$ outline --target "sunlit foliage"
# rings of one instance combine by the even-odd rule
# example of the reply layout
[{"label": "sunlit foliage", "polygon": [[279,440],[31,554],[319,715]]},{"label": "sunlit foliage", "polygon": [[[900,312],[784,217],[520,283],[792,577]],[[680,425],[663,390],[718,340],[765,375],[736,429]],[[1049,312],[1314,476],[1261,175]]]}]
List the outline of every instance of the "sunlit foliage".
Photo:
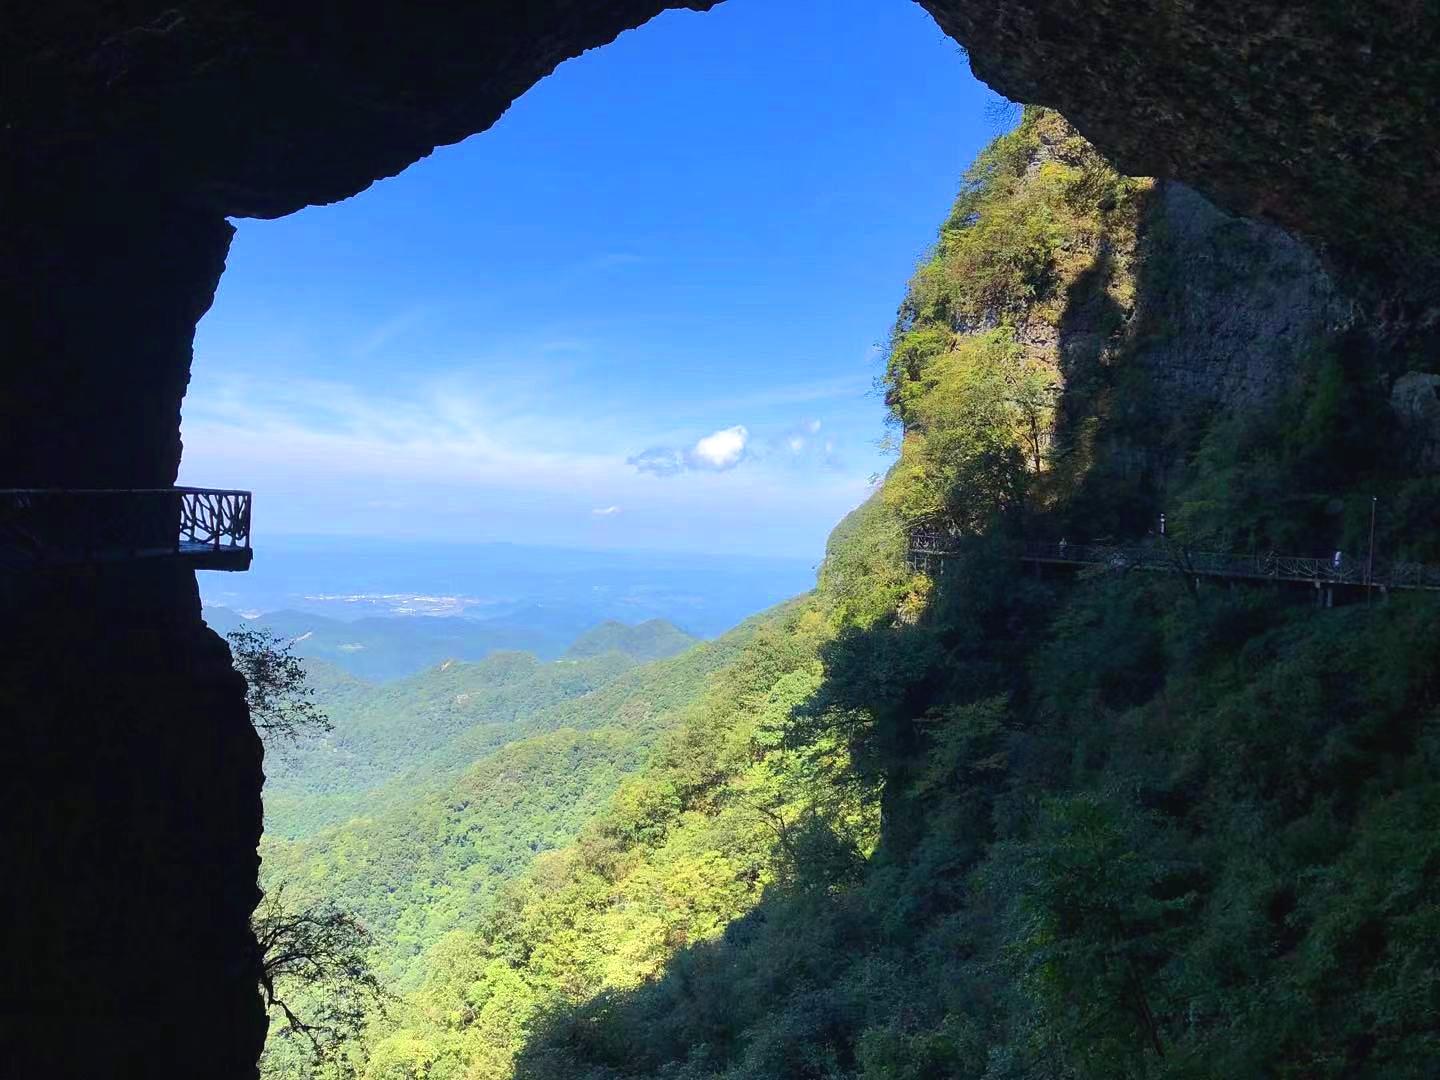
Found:
[{"label": "sunlit foliage", "polygon": [[[915,278],[893,335],[885,388],[901,435],[900,456],[878,494],[834,531],[815,593],[757,621],[724,659],[680,690],[660,668],[636,676],[635,694],[671,693],[634,766],[605,773],[605,796],[566,842],[488,867],[492,835],[447,812],[412,819],[416,836],[474,860],[481,899],[437,933],[394,939],[417,952],[403,1005],[371,1023],[350,1066],[363,1080],[1199,1080],[1210,1077],[1419,1078],[1432,1076],[1440,1047],[1440,641],[1435,603],[1420,596],[1326,610],[1279,590],[1204,588],[1165,574],[1021,572],[1010,541],[1096,523],[1143,532],[1161,505],[1194,543],[1275,545],[1328,521],[1348,545],[1377,482],[1418,518],[1434,493],[1358,448],[1388,444],[1366,360],[1342,340],[1316,342],[1314,369],[1290,399],[1243,416],[1204,415],[1152,430],[1144,380],[1126,369],[1144,183],[1119,177],[1056,115],[1032,109],[972,169],[934,253]],[[311,850],[294,871],[404,896],[395,926],[417,926],[455,894],[433,888],[432,863],[351,876],[369,850],[359,827],[342,860]],[[541,743],[517,747],[465,800],[517,784],[575,798]],[[949,532],[959,553],[928,575],[907,560],[907,532],[921,524]],[[563,820],[564,807],[521,800],[490,806],[498,820]],[[1088,311],[1086,350],[1064,351],[1075,308]],[[1167,468],[1129,467],[1146,454]]]}]

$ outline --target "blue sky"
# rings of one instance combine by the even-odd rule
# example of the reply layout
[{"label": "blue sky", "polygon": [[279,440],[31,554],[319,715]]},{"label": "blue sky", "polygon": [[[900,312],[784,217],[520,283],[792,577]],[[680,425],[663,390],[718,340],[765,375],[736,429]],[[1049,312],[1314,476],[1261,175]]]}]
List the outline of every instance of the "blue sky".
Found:
[{"label": "blue sky", "polygon": [[730,0],[711,13],[673,12],[567,65],[523,97],[492,130],[445,149],[348,201],[274,221],[241,221],[214,307],[198,329],[193,380],[184,408],[182,483],[254,488],[257,541],[269,533],[524,542],[580,547],[818,556],[830,527],[868,494],[870,478],[882,469],[883,406],[871,389],[884,339],[907,281],[954,196],[962,170],[997,129],[995,99],[919,7],[900,0]]}]

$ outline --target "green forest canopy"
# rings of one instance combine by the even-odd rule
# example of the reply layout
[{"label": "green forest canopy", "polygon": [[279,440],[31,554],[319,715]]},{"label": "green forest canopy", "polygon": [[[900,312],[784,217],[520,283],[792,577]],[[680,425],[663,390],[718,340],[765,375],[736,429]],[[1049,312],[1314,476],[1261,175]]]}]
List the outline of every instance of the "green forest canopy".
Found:
[{"label": "green forest canopy", "polygon": [[[317,1065],[276,1050],[267,1075],[409,1080],[687,1080],[1305,1077],[1429,1077],[1440,1054],[1440,654],[1434,601],[1418,595],[1325,611],[1265,590],[1190,589],[1175,576],[1103,573],[1035,578],[1005,556],[1015,535],[1086,535],[1084,522],[1137,539],[1162,507],[1192,542],[1272,545],[1325,528],[1327,542],[1349,542],[1352,506],[1384,490],[1402,513],[1424,514],[1431,491],[1396,455],[1354,455],[1357,440],[1389,438],[1374,398],[1378,359],[1348,337],[1315,341],[1309,373],[1287,399],[1242,415],[1165,416],[1136,362],[1137,292],[1159,287],[1145,226],[1155,185],[1116,176],[1056,115],[1031,110],[981,157],[900,312],[886,379],[901,455],[879,493],[835,529],[815,592],[718,641],[556,706],[574,719],[486,757],[455,785],[394,809],[393,826],[362,819],[268,857],[310,888],[342,891],[375,920],[402,997],[342,1054]],[[919,523],[951,530],[964,553],[930,576],[907,565],[905,534]],[[1078,305],[1108,313],[1084,356],[1058,354],[1057,335]]]}]

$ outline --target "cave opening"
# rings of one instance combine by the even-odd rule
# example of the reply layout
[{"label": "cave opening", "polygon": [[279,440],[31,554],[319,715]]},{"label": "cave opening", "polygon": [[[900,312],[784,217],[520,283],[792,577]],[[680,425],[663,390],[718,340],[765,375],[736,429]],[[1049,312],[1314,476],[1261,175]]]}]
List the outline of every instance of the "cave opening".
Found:
[{"label": "cave opening", "polygon": [[[234,232],[226,218],[275,218],[342,199],[494,123],[517,98],[561,63],[672,7],[711,9],[713,2],[506,0],[463,6],[200,3],[33,5],[1,43],[9,77],[0,172],[0,302],[7,356],[0,374],[0,463],[8,488],[167,489],[181,467],[180,410],[190,380],[194,326],[211,304]],[[256,958],[248,921],[255,902],[262,760],[224,643],[205,629],[193,574],[188,568],[138,567],[3,578],[8,619],[0,632],[0,701],[15,762],[3,794],[9,829],[0,899],[10,963],[0,990],[0,1048],[17,1071],[55,1076],[252,1075],[265,1027],[254,994]],[[946,34],[965,45],[978,75],[1009,98],[1055,106],[1125,172],[1188,179],[1231,211],[1266,216],[1316,242],[1353,280],[1366,312],[1395,340],[1433,328],[1440,144],[1426,114],[1435,93],[1436,14],[1407,0],[1370,4],[1143,4],[921,0]],[[664,448],[682,465],[708,429],[696,423]],[[202,355],[192,405],[216,400]],[[259,558],[266,517],[256,505]]]},{"label": "cave opening", "polygon": [[[266,834],[262,842],[260,938],[297,909],[347,908],[305,865],[346,840],[346,817],[380,813],[398,782],[446,752],[402,700],[392,721],[414,729],[405,747],[369,745],[354,697],[454,674],[496,652],[498,629],[478,643],[453,634],[444,655],[379,639],[441,615],[508,630],[499,647],[526,645],[547,661],[597,623],[662,621],[712,639],[756,612],[811,589],[829,528],[866,498],[886,466],[884,405],[873,389],[900,287],[927,251],[968,161],[1019,114],[970,74],[956,48],[919,6],[746,1],[708,13],[671,12],[558,69],[517,100],[495,126],[345,200],[271,220],[238,220],[213,307],[200,322],[182,416],[180,482],[216,477],[254,489],[256,562],[247,575],[200,575],[206,621],[215,631],[272,630],[311,668],[334,732],[294,747],[267,739]],[[387,984],[410,986],[423,977],[424,955],[392,960],[397,928],[365,911]],[[263,1075],[282,1074],[308,1046],[275,1007]],[[427,919],[426,942],[465,922],[456,911]],[[314,763],[327,754],[347,761],[347,778]],[[544,627],[519,626],[543,606]]]},{"label": "cave opening", "polygon": [[[1001,128],[1000,99],[969,75],[953,44],[913,5],[828,10],[838,28],[817,41],[815,5],[791,3],[767,13],[742,2],[703,15],[674,11],[561,68],[519,99],[491,131],[436,153],[352,199],[273,220],[239,220],[215,303],[199,325],[182,426],[181,482],[216,478],[260,489],[259,524],[270,538],[334,533],[698,550],[739,542],[738,552],[817,558],[824,531],[885,462],[873,452],[883,410],[869,393],[901,284],[923,254],[970,158]],[[817,466],[804,494],[815,522],[806,536],[780,480],[737,497],[747,469],[776,471],[784,460]],[[246,580],[215,579],[235,596],[265,575],[263,559]],[[712,455],[696,454],[697,442],[715,436]]]}]

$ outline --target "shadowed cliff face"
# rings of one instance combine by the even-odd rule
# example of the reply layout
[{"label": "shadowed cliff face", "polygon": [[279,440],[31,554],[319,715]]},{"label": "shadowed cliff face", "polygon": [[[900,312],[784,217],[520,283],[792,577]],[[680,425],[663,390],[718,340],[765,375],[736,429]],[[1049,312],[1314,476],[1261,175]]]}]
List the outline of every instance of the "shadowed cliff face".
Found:
[{"label": "shadowed cliff face", "polygon": [[1383,292],[1398,287],[1434,304],[1434,282],[1413,280],[1420,265],[1431,271],[1437,266],[1436,200],[1440,193],[1440,140],[1426,115],[1440,88],[1440,10],[1425,0],[1311,0],[1243,3],[1232,0],[1023,0],[1003,3],[972,0],[920,0],[946,32],[967,46],[975,74],[1014,100],[1054,106],[1123,173],[1184,180],[1230,212],[1266,218],[1308,238],[1346,267],[1378,282]]},{"label": "shadowed cliff face", "polygon": [[[57,0],[11,6],[0,43],[0,416],[0,486],[151,486],[172,483],[179,461],[179,410],[189,373],[194,327],[213,297],[231,236],[226,216],[272,217],[351,195],[444,145],[491,126],[513,100],[560,63],[670,8],[710,9],[719,0],[481,0],[443,5],[260,0]],[[251,1076],[264,1024],[253,990],[254,954],[243,916],[253,904],[261,766],[223,645],[202,626],[190,573],[117,570],[44,583],[0,581],[7,626],[0,641],[0,723],[18,734],[22,777],[7,788],[4,865],[24,868],[0,891],[1,941],[16,973],[0,995],[0,1057],[50,1075]],[[1425,0],[1210,0],[921,0],[943,28],[968,49],[975,71],[1008,97],[1057,107],[1125,171],[1184,179],[1232,211],[1268,216],[1316,242],[1402,325],[1434,321],[1440,198],[1440,139],[1424,114],[1440,93],[1439,11]]]},{"label": "shadowed cliff face", "polygon": [[[19,176],[42,174],[92,196],[98,188],[159,195],[223,215],[270,217],[349,196],[443,145],[485,129],[522,93],[561,62],[671,8],[709,9],[721,0],[499,0],[463,5],[198,0],[101,5],[90,0],[62,0],[12,18],[4,59],[12,78],[3,108],[6,167]],[[1382,267],[1398,252],[1410,259],[1433,256],[1434,214],[1423,197],[1440,194],[1438,139],[1426,129],[1425,110],[1440,87],[1440,15],[1425,0],[1314,0],[1298,3],[1179,0],[919,0],[967,51],[978,75],[1012,99],[1056,107],[1125,172],[1184,179],[1235,213],[1261,214]]]},{"label": "shadowed cliff face", "polygon": [[266,1028],[257,998],[249,915],[257,900],[261,750],[246,713],[244,680],[232,669],[226,644],[203,626],[192,572],[185,568],[154,566],[58,571],[20,581],[0,576],[0,711],[6,762],[0,789],[0,943],[6,956],[0,986],[0,1074],[18,1077],[91,1078],[250,1077]]}]

